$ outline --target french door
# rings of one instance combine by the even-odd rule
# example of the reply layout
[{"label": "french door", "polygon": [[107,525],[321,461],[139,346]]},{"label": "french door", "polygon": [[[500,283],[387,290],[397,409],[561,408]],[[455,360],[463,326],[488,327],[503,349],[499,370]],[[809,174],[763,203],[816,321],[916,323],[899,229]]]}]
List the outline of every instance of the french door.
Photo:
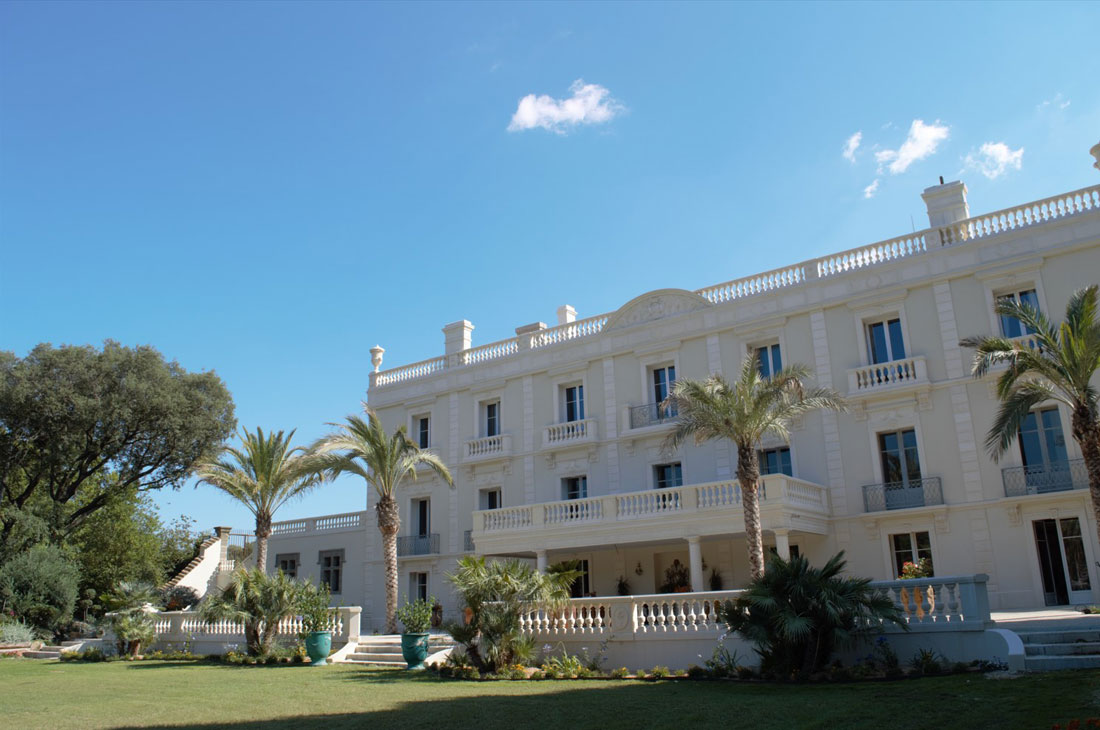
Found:
[{"label": "french door", "polygon": [[1045,605],[1066,605],[1092,602],[1092,592],[1080,521],[1076,516],[1071,518],[1034,520],[1033,527]]}]

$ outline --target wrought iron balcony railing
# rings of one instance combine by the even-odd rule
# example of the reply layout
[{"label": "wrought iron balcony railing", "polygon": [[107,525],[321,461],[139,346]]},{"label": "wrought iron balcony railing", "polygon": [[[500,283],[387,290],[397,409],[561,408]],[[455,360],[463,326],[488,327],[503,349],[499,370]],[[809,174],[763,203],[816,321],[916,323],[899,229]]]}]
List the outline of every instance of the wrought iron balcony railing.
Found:
[{"label": "wrought iron balcony railing", "polygon": [[439,533],[432,533],[427,535],[421,535],[399,536],[397,540],[397,553],[399,557],[404,556],[411,556],[435,554],[439,553]]},{"label": "wrought iron balcony railing", "polygon": [[664,407],[658,402],[645,405],[630,407],[630,428],[634,429],[666,423],[675,418],[677,413],[675,408]]},{"label": "wrought iron balcony railing", "polygon": [[920,479],[863,486],[865,511],[872,512],[943,504],[943,499],[941,481],[939,477],[925,477]]},{"label": "wrought iron balcony railing", "polygon": [[1002,477],[1006,497],[1012,497],[1087,488],[1088,484],[1087,470],[1083,458],[1058,462],[1006,468],[1002,469]]},{"label": "wrought iron balcony railing", "polygon": [[474,542],[472,536],[472,530],[466,530],[464,533],[464,552],[475,552],[475,547]]}]

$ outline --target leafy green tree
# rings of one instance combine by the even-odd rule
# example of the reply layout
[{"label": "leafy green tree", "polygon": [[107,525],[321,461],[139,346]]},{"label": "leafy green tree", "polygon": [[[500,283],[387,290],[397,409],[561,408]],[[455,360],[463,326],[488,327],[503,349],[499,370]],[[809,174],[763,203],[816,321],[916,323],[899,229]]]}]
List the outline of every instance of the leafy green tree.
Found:
[{"label": "leafy green tree", "polygon": [[223,447],[220,459],[201,462],[196,471],[199,482],[209,484],[239,501],[255,515],[255,530],[257,546],[257,568],[266,572],[267,541],[272,531],[273,514],[287,501],[305,494],[325,481],[321,460],[303,447],[291,446],[294,430],[287,434],[281,431],[266,434],[258,427],[254,434],[246,431],[240,432],[241,448]]},{"label": "leafy green tree", "polygon": [[719,609],[719,617],[729,628],[755,644],[761,659],[761,670],[765,675],[784,679],[807,675],[825,667],[834,650],[850,643],[885,622],[908,628],[892,599],[871,587],[869,579],[841,575],[846,564],[841,551],[820,568],[813,568],[806,558],[798,556],[787,560],[777,557],[771,558],[765,575],[753,579],[748,588],[733,601],[727,602]]},{"label": "leafy green tree", "polygon": [[[22,358],[0,350],[0,554],[34,499],[43,497],[57,507],[79,505],[52,513],[50,528],[56,535],[66,536],[119,494],[180,486],[200,459],[213,452],[235,426],[231,396],[218,376],[211,372],[191,374],[150,347],[127,348],[109,340],[103,347],[39,345]],[[115,479],[101,479],[104,474],[114,475]]]},{"label": "leafy green tree", "polygon": [[969,337],[960,341],[960,346],[975,349],[972,373],[977,379],[984,376],[997,364],[1008,364],[996,383],[1000,407],[987,436],[986,445],[994,461],[998,460],[1018,436],[1021,426],[1033,408],[1047,401],[1061,402],[1070,411],[1073,436],[1080,446],[1088,476],[1091,500],[1095,515],[1100,519],[1100,417],[1098,413],[1098,388],[1093,384],[1100,369],[1100,318],[1098,310],[1098,285],[1093,285],[1073,293],[1067,303],[1063,323],[1052,323],[1042,312],[1028,304],[1008,299],[1001,300],[995,308],[998,315],[1015,318],[1029,331],[1035,333],[1028,338],[1036,344],[996,336]]},{"label": "leafy green tree", "polygon": [[453,488],[453,478],[443,461],[432,452],[420,449],[407,436],[404,426],[399,427],[391,434],[387,434],[377,414],[364,404],[366,419],[356,415],[348,416],[343,424],[331,424],[339,430],[319,440],[313,448],[316,453],[326,458],[326,473],[333,478],[346,472],[361,477],[374,489],[377,500],[375,507],[379,531],[382,535],[386,576],[386,632],[397,633],[396,615],[398,596],[397,553],[396,544],[401,522],[399,508],[395,493],[406,479],[417,480],[416,467],[423,464],[431,469]]},{"label": "leafy green tree", "polygon": [[483,556],[466,556],[458,560],[455,573],[446,575],[468,609],[469,619],[465,625],[450,626],[449,630],[455,640],[464,645],[471,661],[480,671],[491,672],[511,664],[518,653],[526,652],[530,640],[520,633],[520,619],[523,614],[538,609],[559,610],[568,604],[571,584],[581,575],[567,564],[560,564],[542,575],[525,562],[514,559],[489,562]]},{"label": "leafy green tree", "polygon": [[842,398],[831,388],[809,388],[804,384],[810,374],[806,365],[794,364],[765,379],[760,373],[756,354],[744,360],[738,380],[731,382],[718,373],[703,380],[678,379],[662,407],[677,414],[675,428],[666,441],[666,448],[674,449],[690,438],[697,444],[714,440],[729,440],[737,448],[737,476],[740,483],[749,561],[753,578],[762,577],[765,568],[758,493],[759,469],[757,450],[763,437],[770,435],[787,440],[792,420],[819,409],[844,410],[846,406]]},{"label": "leafy green tree", "polygon": [[231,584],[222,592],[207,598],[201,605],[200,614],[204,621],[228,620],[243,622],[248,651],[252,656],[262,656],[270,653],[277,631],[279,620],[297,614],[303,605],[303,593],[302,584],[287,576],[280,570],[269,576],[260,569],[234,571]]},{"label": "leafy green tree", "polygon": [[56,632],[71,621],[77,598],[80,575],[78,566],[67,558],[61,549],[55,546],[37,545],[7,561],[0,569],[0,610],[13,611],[16,617],[42,630]]},{"label": "leafy green tree", "polygon": [[165,576],[170,579],[186,566],[197,554],[201,543],[212,533],[197,530],[193,519],[182,514],[167,524],[162,523],[158,535],[160,542],[160,554]]},{"label": "leafy green tree", "polygon": [[161,523],[149,497],[132,489],[127,493],[117,495],[102,508],[89,516],[69,537],[65,544],[81,569],[82,576],[81,587],[103,595],[122,581],[141,581],[153,584],[160,584],[166,577],[162,556]]}]

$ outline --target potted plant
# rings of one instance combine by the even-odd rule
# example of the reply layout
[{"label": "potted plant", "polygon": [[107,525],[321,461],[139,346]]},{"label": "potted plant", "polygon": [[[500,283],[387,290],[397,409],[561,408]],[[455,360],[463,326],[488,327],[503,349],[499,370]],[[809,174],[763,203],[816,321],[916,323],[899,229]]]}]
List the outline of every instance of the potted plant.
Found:
[{"label": "potted plant", "polygon": [[401,635],[402,654],[408,669],[415,670],[424,669],[424,661],[428,654],[429,635],[428,631],[431,620],[433,607],[436,602],[435,597],[430,597],[426,600],[422,599],[406,603],[396,611],[396,617],[403,625],[405,630]]},{"label": "potted plant", "polygon": [[332,638],[330,630],[332,611],[329,606],[330,594],[327,585],[317,586],[307,583],[303,585],[299,601],[299,610],[303,623],[303,635],[306,651],[311,661],[311,666],[325,666],[331,649]]}]

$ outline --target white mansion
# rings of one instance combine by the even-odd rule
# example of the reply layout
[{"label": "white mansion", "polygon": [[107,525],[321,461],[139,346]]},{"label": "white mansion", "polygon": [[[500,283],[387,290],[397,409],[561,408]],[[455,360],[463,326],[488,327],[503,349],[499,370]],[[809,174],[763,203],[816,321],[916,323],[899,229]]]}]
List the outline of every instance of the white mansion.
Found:
[{"label": "white mansion", "polygon": [[[849,413],[816,413],[795,424],[790,441],[762,443],[764,542],[783,556],[797,552],[817,563],[844,549],[852,573],[880,579],[896,578],[902,562],[929,557],[937,575],[986,574],[993,609],[1100,602],[1100,547],[1080,452],[1070,433],[1067,410],[1052,403],[1036,410],[1007,456],[995,464],[982,446],[997,407],[990,382],[970,376],[971,353],[958,347],[961,337],[997,332],[1027,340],[1019,322],[994,316],[994,301],[1007,296],[1034,303],[1058,320],[1071,291],[1100,281],[1100,185],[973,217],[961,181],[926,189],[928,229],[694,291],[666,289],[643,294],[610,313],[578,320],[568,304],[557,309],[557,323],[521,325],[513,338],[474,347],[468,320],[445,325],[445,353],[438,358],[381,371],[383,348],[374,348],[368,399],[390,429],[404,424],[415,441],[441,455],[456,477],[453,490],[426,471],[400,493],[403,529],[398,545],[402,595],[436,595],[450,618],[458,611],[445,575],[464,554],[527,557],[541,566],[569,559],[580,560],[586,575],[574,588],[577,595],[649,594],[678,588],[702,591],[742,587],[749,579],[734,451],[723,442],[663,451],[672,418],[657,407],[675,379],[734,372],[753,350],[767,371],[795,361],[809,365],[819,384],[831,386],[851,401]],[[269,548],[270,566],[329,583],[339,605],[362,605],[365,629],[381,627],[384,616],[382,548],[372,504],[364,511],[276,523]]]}]

